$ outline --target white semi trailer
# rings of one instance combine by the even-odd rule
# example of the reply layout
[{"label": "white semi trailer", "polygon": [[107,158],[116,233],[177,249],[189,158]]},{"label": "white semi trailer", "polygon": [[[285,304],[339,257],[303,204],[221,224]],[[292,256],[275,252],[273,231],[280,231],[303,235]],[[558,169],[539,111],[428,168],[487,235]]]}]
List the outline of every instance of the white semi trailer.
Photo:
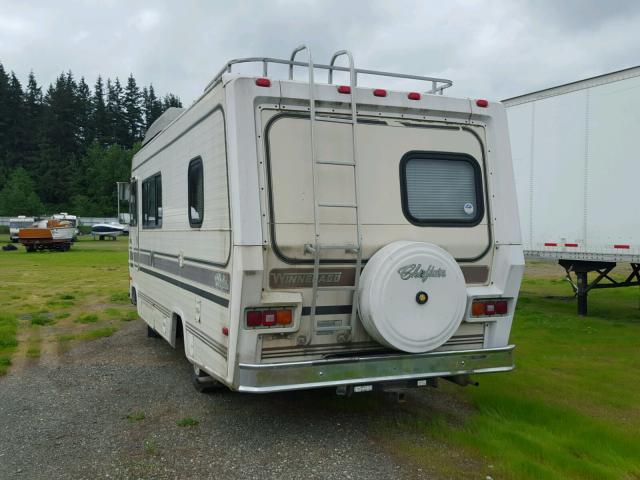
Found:
[{"label": "white semi trailer", "polygon": [[[637,191],[640,174],[640,66],[504,100],[507,111],[525,255],[529,257],[555,259],[566,269],[578,299],[578,314],[587,315],[587,292],[596,288],[608,288],[640,284],[640,220]],[[609,274],[618,263],[631,263],[631,274],[623,281],[615,281]],[[590,283],[587,278],[588,272],[598,272]]]}]

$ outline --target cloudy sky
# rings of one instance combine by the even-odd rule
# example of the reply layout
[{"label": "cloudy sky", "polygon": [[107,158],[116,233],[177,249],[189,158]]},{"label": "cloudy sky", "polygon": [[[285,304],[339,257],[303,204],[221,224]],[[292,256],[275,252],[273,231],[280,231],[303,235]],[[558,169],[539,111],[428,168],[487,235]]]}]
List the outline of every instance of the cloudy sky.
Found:
[{"label": "cloudy sky", "polygon": [[248,56],[287,57],[294,46],[305,41],[312,49],[316,63],[326,63],[335,49],[350,48],[359,67],[452,78],[451,95],[499,99],[640,64],[640,2],[635,0],[490,0],[486,1],[332,0],[161,1],[107,0],[16,1],[0,0],[0,60],[7,70],[14,70],[22,81],[32,69],[41,83],[49,84],[61,71],[72,70],[76,77],[84,76],[91,85],[98,75],[123,78],[132,73],[141,84],[153,83],[159,92],[175,92],[189,105],[227,59]]}]

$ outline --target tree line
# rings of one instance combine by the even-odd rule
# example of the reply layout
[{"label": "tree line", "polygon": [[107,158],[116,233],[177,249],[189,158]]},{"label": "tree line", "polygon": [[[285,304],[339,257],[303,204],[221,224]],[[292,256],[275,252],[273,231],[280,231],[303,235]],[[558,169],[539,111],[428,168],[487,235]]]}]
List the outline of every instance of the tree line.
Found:
[{"label": "tree line", "polygon": [[169,107],[182,107],[180,100],[175,94],[157,95],[152,84],[140,88],[132,74],[123,85],[117,77],[113,80],[98,75],[92,90],[83,77],[76,81],[71,71],[60,74],[44,93],[32,71],[24,89],[14,72],[8,73],[0,62],[0,215],[8,216],[21,214],[34,215],[64,211],[83,216],[111,216],[115,215],[117,198],[115,182],[129,180],[132,155],[140,148],[140,143],[148,127]]}]

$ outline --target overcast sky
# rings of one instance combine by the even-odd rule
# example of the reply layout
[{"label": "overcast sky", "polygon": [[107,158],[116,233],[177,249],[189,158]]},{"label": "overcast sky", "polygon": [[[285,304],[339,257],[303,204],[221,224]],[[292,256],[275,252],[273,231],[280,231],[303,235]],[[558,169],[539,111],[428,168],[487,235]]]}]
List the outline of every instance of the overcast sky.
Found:
[{"label": "overcast sky", "polygon": [[0,0],[0,60],[7,70],[14,70],[22,82],[32,69],[40,83],[48,84],[62,71],[71,69],[76,77],[84,76],[92,86],[97,75],[125,78],[131,73],[143,84],[153,83],[158,92],[176,92],[187,106],[201,93],[203,88],[227,59],[248,56],[288,57],[292,48],[303,41],[312,48],[315,63],[327,63],[333,50],[350,48],[359,67],[443,77],[454,80],[450,95],[500,99],[640,64],[640,0],[589,0],[417,1],[401,0],[351,1],[347,0],[171,1],[96,0],[92,1],[23,1]]}]

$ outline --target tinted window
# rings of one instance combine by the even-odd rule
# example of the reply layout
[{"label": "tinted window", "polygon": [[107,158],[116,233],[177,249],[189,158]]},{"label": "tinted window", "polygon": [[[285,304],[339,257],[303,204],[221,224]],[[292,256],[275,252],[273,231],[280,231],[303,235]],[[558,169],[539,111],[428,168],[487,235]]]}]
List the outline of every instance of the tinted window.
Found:
[{"label": "tinted window", "polygon": [[201,158],[196,158],[189,163],[188,172],[188,210],[189,222],[191,227],[199,227],[202,225],[204,213],[203,164]]},{"label": "tinted window", "polygon": [[402,203],[405,215],[412,223],[420,225],[477,224],[482,218],[484,211],[482,197],[481,173],[479,165],[472,157],[462,154],[435,152],[411,152],[402,159],[401,164]]},{"label": "tinted window", "polygon": [[161,175],[159,173],[143,181],[142,186],[142,204],[143,228],[158,228],[162,226],[162,190]]}]

